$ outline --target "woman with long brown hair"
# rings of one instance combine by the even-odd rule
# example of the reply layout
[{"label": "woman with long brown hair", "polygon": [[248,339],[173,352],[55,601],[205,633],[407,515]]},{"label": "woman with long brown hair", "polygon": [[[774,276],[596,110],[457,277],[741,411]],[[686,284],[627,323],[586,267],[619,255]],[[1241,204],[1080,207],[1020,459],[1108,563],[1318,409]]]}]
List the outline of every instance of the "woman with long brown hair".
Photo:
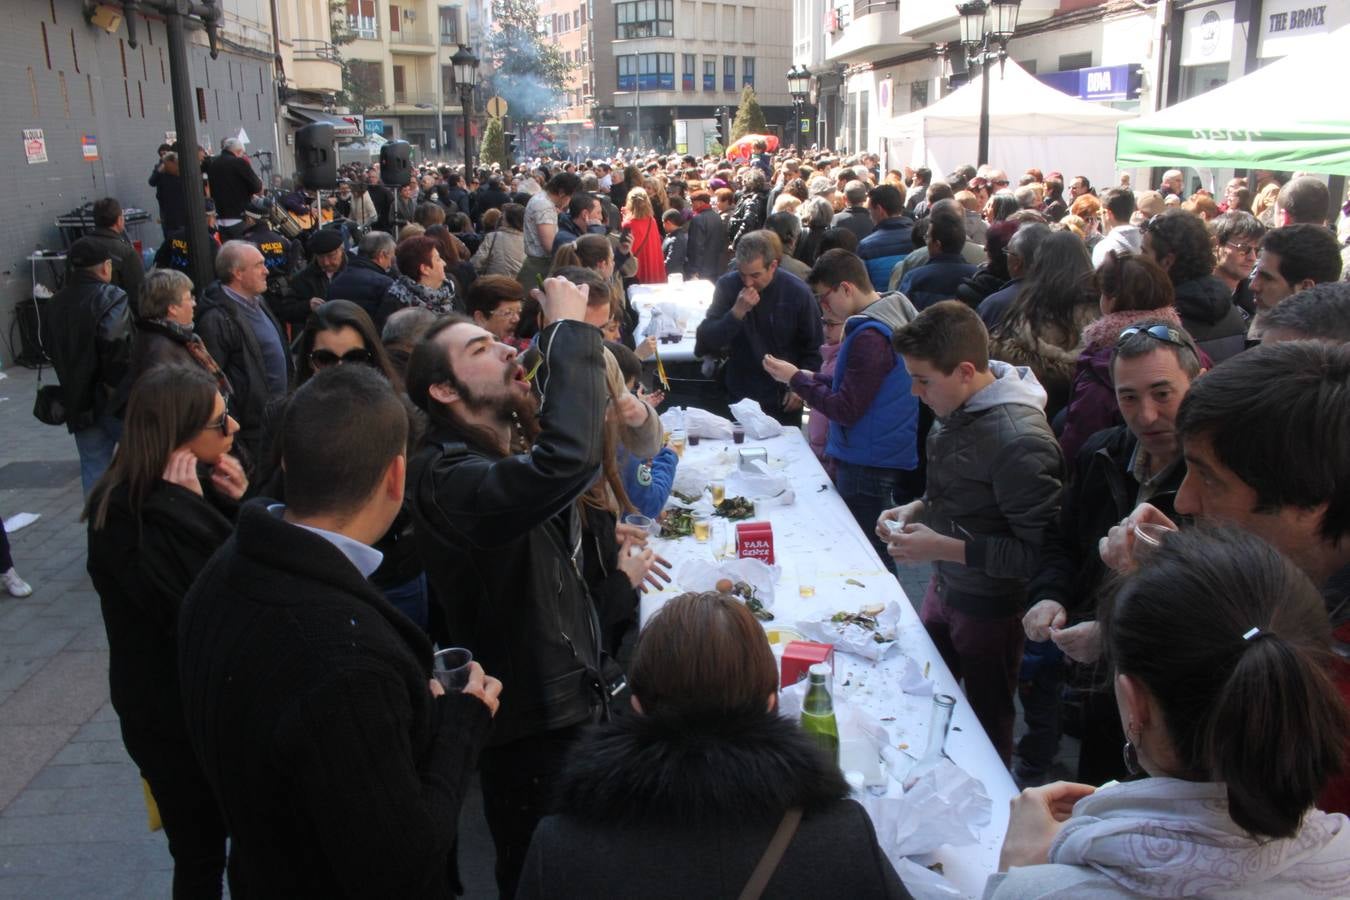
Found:
[{"label": "woman with long brown hair", "polygon": [[182,600],[208,559],[231,536],[233,512],[249,484],[238,460],[230,454],[238,424],[229,414],[215,379],[200,368],[154,366],[136,382],[130,393],[121,440],[111,465],[92,490],[82,517],[88,521],[88,570],[99,596],[109,643],[109,679],[112,703],[120,719],[123,742],[155,798],[174,861],[174,897],[221,897],[227,831],[214,796],[190,745],[181,705],[177,653],[177,619]]}]

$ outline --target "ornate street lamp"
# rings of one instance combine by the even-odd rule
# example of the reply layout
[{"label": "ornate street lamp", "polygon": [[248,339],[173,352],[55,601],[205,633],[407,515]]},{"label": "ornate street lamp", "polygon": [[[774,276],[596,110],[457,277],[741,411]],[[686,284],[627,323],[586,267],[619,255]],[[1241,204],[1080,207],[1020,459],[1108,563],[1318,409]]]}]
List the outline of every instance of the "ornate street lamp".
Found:
[{"label": "ornate street lamp", "polygon": [[451,59],[451,63],[455,82],[459,89],[463,108],[463,119],[465,162],[465,179],[466,185],[472,176],[472,166],[471,115],[474,90],[478,82],[479,59],[462,43]]},{"label": "ornate street lamp", "polygon": [[800,152],[801,138],[801,115],[810,90],[811,72],[803,65],[794,65],[786,74],[789,93],[791,97],[793,106],[794,129],[796,134],[796,143]]},{"label": "ornate street lamp", "polygon": [[977,155],[979,166],[989,163],[989,118],[990,62],[997,58],[1000,64],[1000,72],[1007,55],[1006,48],[1015,31],[1021,0],[970,0],[955,7],[960,17],[961,38],[969,67],[980,64],[982,73],[981,104]]}]

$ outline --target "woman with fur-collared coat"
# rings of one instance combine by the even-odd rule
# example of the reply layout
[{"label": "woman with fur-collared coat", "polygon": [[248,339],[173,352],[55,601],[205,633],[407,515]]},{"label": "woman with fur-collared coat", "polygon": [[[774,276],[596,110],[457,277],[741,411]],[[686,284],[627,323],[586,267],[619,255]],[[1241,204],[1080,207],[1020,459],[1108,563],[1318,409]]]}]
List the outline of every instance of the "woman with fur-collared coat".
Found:
[{"label": "woman with fur-collared coat", "polygon": [[551,897],[646,898],[738,897],[789,809],[803,814],[763,894],[783,900],[836,897],[892,899],[910,897],[879,845],[866,811],[852,799],[837,766],[793,722],[777,714],[777,669],[759,624],[742,604],[722,593],[690,594],[675,598],[653,618],[641,636],[629,674],[635,713],[595,728],[572,753],[558,792],[558,813],[543,820],[536,829],[521,879],[517,900]]}]

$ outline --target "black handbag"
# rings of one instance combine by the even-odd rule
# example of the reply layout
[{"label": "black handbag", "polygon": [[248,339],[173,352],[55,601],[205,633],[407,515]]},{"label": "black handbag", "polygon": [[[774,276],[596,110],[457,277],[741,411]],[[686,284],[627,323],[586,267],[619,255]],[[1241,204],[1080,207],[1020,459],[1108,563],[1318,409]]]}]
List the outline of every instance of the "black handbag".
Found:
[{"label": "black handbag", "polygon": [[42,370],[39,365],[38,374],[38,383],[33,410],[33,415],[42,423],[53,426],[61,426],[67,423],[67,414],[62,389],[59,384],[55,385],[41,385]]}]

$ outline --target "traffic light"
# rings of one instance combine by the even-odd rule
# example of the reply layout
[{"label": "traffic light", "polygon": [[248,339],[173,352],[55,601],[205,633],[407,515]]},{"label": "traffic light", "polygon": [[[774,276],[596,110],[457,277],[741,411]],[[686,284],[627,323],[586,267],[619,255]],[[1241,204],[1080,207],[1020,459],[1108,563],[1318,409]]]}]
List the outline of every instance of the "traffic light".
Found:
[{"label": "traffic light", "polygon": [[716,140],[719,145],[725,146],[724,123],[725,108],[720,107],[715,110],[716,123],[715,128]]},{"label": "traffic light", "polygon": [[509,132],[503,132],[503,141],[504,153],[509,160],[514,161],[516,157],[516,148],[515,144],[516,138],[516,134]]}]

